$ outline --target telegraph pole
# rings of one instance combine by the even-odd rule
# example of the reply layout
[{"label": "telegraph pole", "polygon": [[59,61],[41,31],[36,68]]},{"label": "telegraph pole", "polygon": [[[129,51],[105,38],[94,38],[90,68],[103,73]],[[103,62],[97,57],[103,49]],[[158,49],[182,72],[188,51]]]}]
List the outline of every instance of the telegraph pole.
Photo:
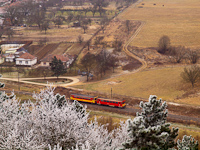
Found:
[{"label": "telegraph pole", "polygon": [[20,90],[20,86],[19,79],[19,67],[17,67],[18,75],[18,90]]},{"label": "telegraph pole", "polygon": [[112,87],[110,91],[111,93],[111,99],[112,97]]}]

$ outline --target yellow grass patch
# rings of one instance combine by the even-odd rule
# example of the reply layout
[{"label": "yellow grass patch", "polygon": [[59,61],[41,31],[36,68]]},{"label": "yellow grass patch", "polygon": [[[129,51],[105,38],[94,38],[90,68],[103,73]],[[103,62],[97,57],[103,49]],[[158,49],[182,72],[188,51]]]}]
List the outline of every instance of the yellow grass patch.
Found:
[{"label": "yellow grass patch", "polygon": [[187,87],[185,87],[185,84],[182,79],[180,75],[181,72],[183,72],[183,66],[181,67],[174,67],[155,69],[147,69],[141,72],[140,72],[133,74],[125,75],[118,77],[114,79],[109,79],[104,81],[78,86],[79,88],[83,88],[88,90],[92,90],[101,92],[110,93],[112,87],[112,90],[113,94],[117,94],[130,96],[146,98],[146,99],[149,98],[149,95],[157,95],[159,99],[160,98],[161,98],[166,101],[170,101],[174,102],[190,104],[196,105],[200,105],[200,101],[195,99],[199,99],[199,97],[198,96],[193,98],[177,99],[178,98],[182,97],[185,92],[189,89],[192,89],[190,84],[187,84]]},{"label": "yellow grass patch", "polygon": [[[98,118],[105,117],[103,118],[107,117],[109,120],[110,118],[113,120],[105,122],[103,123],[106,123],[111,124],[112,122],[112,127],[116,127],[116,123],[118,128],[120,121],[126,121],[128,119],[132,119],[135,117],[131,116],[121,115],[113,113],[98,111],[91,111],[90,114],[90,120],[94,120],[95,116],[97,118],[98,122],[102,123],[100,122],[102,121]],[[182,140],[182,137],[185,135],[189,136],[191,135],[194,139],[199,141],[200,139],[199,134],[200,136],[200,128],[196,126],[192,125],[186,125],[174,123],[171,123],[171,128],[179,128],[179,130],[177,138],[178,139]],[[199,147],[200,149],[200,144]],[[109,126],[108,127],[109,129]]]},{"label": "yellow grass patch", "polygon": [[[151,46],[156,47],[160,37],[164,35],[168,35],[170,37],[172,45],[181,45],[193,47],[199,47],[200,45],[199,41],[200,37],[200,30],[199,26],[200,20],[200,0],[142,0],[144,1],[135,7],[131,7],[124,13],[119,17],[126,20],[138,20],[143,21],[146,23],[138,35],[133,41],[131,45],[143,47]],[[139,6],[143,6],[143,8],[138,8]]]}]

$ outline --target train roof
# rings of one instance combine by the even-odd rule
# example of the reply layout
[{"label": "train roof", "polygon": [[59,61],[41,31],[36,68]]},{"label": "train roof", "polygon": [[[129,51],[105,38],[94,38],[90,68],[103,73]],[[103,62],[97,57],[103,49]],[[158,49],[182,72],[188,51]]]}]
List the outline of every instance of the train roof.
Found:
[{"label": "train roof", "polygon": [[125,100],[121,100],[117,99],[119,100],[114,99],[102,98],[98,98],[98,99],[110,101],[114,101],[117,102],[115,101],[122,102]]},{"label": "train roof", "polygon": [[70,94],[73,95],[84,97],[87,97],[94,98],[95,96],[86,95],[80,94]]}]

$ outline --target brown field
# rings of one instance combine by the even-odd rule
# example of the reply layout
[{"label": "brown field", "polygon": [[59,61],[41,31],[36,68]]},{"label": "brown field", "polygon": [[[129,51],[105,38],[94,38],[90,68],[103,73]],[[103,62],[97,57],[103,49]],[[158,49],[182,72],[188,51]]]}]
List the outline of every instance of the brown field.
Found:
[{"label": "brown field", "polygon": [[78,43],[74,43],[71,47],[66,50],[65,53],[69,54],[70,55],[78,55],[83,47],[83,46],[85,43],[80,44]]},{"label": "brown field", "polygon": [[14,29],[16,33],[12,39],[13,40],[28,40],[36,42],[40,42],[42,40],[46,40],[47,43],[51,43],[68,42],[76,42],[79,35],[81,35],[83,36],[85,41],[89,39],[97,30],[98,29],[98,25],[89,26],[88,31],[87,29],[86,34],[83,33],[83,29],[79,27],[76,28],[68,26],[69,25],[61,25],[60,28],[56,27],[53,24],[52,26],[51,24],[50,29],[47,30],[46,35],[44,31],[42,31],[37,27],[15,27]]},{"label": "brown field", "polygon": [[52,54],[56,54],[60,55],[66,52],[73,44],[71,43],[60,43],[58,47],[52,52]]},{"label": "brown field", "polygon": [[40,60],[46,56],[46,55],[50,54],[57,48],[59,44],[48,44],[41,49],[41,50],[36,53],[35,52],[35,56],[39,59],[37,60]]},{"label": "brown field", "polygon": [[153,47],[157,46],[158,41],[161,36],[166,35],[170,37],[172,45],[181,45],[191,47],[200,47],[199,38],[200,40],[200,30],[199,26],[200,20],[200,0],[143,0],[140,4],[133,8],[133,7],[128,8],[128,11],[120,15],[120,18],[126,20],[138,20],[143,21],[146,23],[138,35],[133,41],[131,45],[142,47]]}]

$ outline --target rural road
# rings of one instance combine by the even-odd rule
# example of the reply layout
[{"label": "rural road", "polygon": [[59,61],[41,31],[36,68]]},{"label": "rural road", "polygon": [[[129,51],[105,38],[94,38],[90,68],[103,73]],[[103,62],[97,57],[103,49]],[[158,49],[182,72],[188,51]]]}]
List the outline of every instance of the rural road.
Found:
[{"label": "rural road", "polygon": [[[79,81],[78,77],[68,77],[60,76],[59,78],[69,79],[73,81],[72,82],[63,84],[54,84],[51,86],[55,87],[59,86],[63,87],[67,87],[71,85],[73,85],[79,82],[80,80]],[[33,84],[38,85],[47,86],[50,84],[46,83],[47,84],[43,83],[31,82],[31,80],[44,79],[44,78],[45,77],[41,77],[37,78],[19,78],[19,82],[22,83]],[[18,82],[18,78],[2,78],[4,77],[0,78],[0,80],[5,80]],[[47,77],[45,79],[55,79],[58,77]]]}]

